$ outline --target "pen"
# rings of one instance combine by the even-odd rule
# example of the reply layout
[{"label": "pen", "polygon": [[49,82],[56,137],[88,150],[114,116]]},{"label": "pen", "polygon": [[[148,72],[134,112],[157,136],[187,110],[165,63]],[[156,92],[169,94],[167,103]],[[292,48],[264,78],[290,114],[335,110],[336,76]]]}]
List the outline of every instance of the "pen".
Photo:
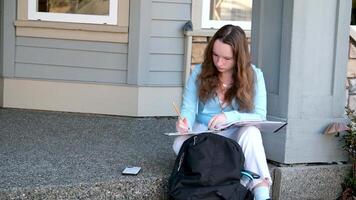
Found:
[{"label": "pen", "polygon": [[[173,102],[172,102],[174,109],[179,118],[179,119],[183,120],[184,119],[181,115],[179,109],[175,103]],[[189,132],[191,130],[189,126],[188,129]]]},{"label": "pen", "polygon": [[176,113],[181,120],[183,120],[183,119],[178,108],[174,102],[172,102],[174,109]]}]

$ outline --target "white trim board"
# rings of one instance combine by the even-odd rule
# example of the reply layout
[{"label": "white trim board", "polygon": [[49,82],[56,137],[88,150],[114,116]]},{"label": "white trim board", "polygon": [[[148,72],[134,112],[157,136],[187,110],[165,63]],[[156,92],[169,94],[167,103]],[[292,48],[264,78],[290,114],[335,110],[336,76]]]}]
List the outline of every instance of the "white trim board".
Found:
[{"label": "white trim board", "polygon": [[86,113],[132,116],[175,116],[172,106],[173,101],[180,105],[182,91],[182,87],[135,87],[123,85],[110,85],[86,83],[79,83],[61,82],[42,80],[14,79],[4,79],[3,103],[3,107],[58,111]]}]

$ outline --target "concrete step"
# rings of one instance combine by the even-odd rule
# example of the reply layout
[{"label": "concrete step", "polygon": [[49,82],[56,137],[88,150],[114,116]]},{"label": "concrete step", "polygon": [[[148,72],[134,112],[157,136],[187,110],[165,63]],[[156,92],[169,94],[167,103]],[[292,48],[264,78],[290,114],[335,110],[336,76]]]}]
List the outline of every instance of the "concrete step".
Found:
[{"label": "concrete step", "polygon": [[321,163],[315,163],[313,164],[300,164],[281,167],[276,167],[273,174],[274,180],[272,190],[272,199],[277,200],[322,200],[335,200],[341,195],[342,189],[341,184],[351,169],[351,164]]},{"label": "concrete step", "polygon": [[[167,180],[170,174],[175,158],[171,145],[174,138],[163,135],[161,133],[173,131],[176,117],[157,117],[138,118],[100,115],[37,111],[17,109],[0,109],[0,199],[152,199],[167,199]],[[350,165],[327,164],[305,164],[278,166],[270,164],[270,169],[273,180],[271,195],[274,199],[336,199],[341,193],[341,182],[351,167]],[[143,170],[136,176],[125,176],[120,173],[126,166],[140,166]]]},{"label": "concrete step", "polygon": [[[0,109],[0,199],[146,199],[166,199],[166,182],[174,162],[175,157],[171,146],[173,138],[161,134],[170,131],[174,128],[175,118],[136,118],[98,115],[35,111],[12,109]],[[128,166],[140,166],[143,170],[136,176],[122,176],[121,171]]]}]

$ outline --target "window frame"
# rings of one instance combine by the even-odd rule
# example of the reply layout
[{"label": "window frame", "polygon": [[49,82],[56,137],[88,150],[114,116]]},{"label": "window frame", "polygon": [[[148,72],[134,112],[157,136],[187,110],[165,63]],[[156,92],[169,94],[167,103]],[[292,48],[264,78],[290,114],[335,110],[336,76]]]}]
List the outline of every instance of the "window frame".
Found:
[{"label": "window frame", "polygon": [[218,29],[224,25],[227,24],[231,24],[239,26],[244,30],[251,30],[251,21],[247,22],[248,21],[238,21],[220,20],[211,20],[209,19],[210,13],[210,8],[211,0],[202,0],[201,13],[201,28],[204,29]]},{"label": "window frame", "polygon": [[74,23],[97,24],[102,24],[117,25],[118,23],[118,0],[109,0],[109,15],[104,16],[102,15],[96,15],[78,14],[58,13],[54,13],[38,12],[37,9],[37,0],[28,0],[28,20],[39,20],[44,21],[63,22]]}]

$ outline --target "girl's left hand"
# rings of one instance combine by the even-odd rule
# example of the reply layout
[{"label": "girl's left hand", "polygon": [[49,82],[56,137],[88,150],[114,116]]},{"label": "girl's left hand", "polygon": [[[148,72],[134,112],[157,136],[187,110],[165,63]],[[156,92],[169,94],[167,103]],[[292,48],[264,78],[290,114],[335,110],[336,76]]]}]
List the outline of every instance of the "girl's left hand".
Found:
[{"label": "girl's left hand", "polygon": [[210,130],[215,129],[217,129],[219,125],[225,124],[227,120],[227,119],[224,113],[223,113],[216,115],[209,121],[208,126]]}]

